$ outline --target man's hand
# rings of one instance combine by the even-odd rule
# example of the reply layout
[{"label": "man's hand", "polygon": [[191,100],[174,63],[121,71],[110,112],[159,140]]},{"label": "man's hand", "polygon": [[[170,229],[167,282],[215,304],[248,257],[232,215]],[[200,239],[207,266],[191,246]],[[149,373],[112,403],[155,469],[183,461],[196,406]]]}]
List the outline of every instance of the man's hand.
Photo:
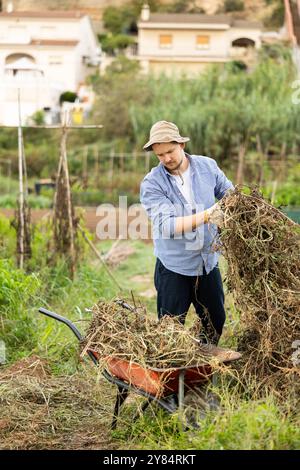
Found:
[{"label": "man's hand", "polygon": [[217,203],[213,205],[213,206],[206,210],[207,218],[207,222],[210,223],[217,225],[218,227],[222,227],[224,224],[224,214],[220,207],[219,203]]},{"label": "man's hand", "polygon": [[220,207],[219,203],[216,203],[210,208],[200,212],[191,215],[180,217],[176,217],[176,220],[174,233],[179,234],[190,232],[195,229],[202,224],[212,223],[220,227],[224,226],[224,215]]}]

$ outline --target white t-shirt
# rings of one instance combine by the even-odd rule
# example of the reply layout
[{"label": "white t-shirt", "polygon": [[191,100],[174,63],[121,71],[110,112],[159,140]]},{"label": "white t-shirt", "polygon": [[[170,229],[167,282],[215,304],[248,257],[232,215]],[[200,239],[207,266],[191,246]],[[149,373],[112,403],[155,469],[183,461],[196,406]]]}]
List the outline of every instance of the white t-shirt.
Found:
[{"label": "white t-shirt", "polygon": [[193,207],[194,207],[195,203],[193,195],[191,177],[191,171],[190,164],[185,172],[181,173],[182,178],[178,175],[173,175],[176,181],[176,183],[178,187],[182,193],[187,202]]},{"label": "white t-shirt", "polygon": [[[190,204],[194,210],[196,206],[192,189],[191,170],[190,163],[187,169],[184,173],[181,173],[182,178],[178,175],[173,175],[176,181],[176,184],[182,193],[188,204]],[[196,232],[195,233],[195,239],[193,243],[189,245],[189,250],[201,250],[203,243],[203,238],[200,234],[200,231],[202,234],[203,226],[201,226],[192,231]]]}]

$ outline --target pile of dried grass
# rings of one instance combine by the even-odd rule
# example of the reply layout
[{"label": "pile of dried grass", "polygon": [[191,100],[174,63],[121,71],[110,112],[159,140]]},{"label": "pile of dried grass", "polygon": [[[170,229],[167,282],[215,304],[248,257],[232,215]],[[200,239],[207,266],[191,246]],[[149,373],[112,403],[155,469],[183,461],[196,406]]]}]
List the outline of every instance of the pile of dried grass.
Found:
[{"label": "pile of dried grass", "polygon": [[242,367],[241,371],[245,378],[255,378],[260,390],[272,388],[280,393],[293,390],[295,394],[300,393],[300,366],[292,362],[293,343],[300,338],[300,260],[299,256],[300,240],[300,226],[289,219],[280,211],[265,201],[259,192],[253,188],[249,194],[244,194],[237,188],[220,202],[225,215],[225,225],[221,235],[222,250],[228,262],[228,283],[233,293],[236,305],[241,312],[241,331],[238,348],[243,354]]},{"label": "pile of dried grass", "polygon": [[175,367],[203,364],[203,360],[207,363],[208,359],[204,349],[199,347],[199,336],[201,324],[198,319],[191,329],[187,329],[175,317],[165,316],[159,322],[150,318],[144,307],[133,307],[129,310],[115,302],[100,302],[93,307],[93,318],[83,343],[83,355],[88,348],[100,354],[100,367],[106,367],[106,359],[111,356],[133,362],[150,367],[165,369]]},{"label": "pile of dried grass", "polygon": [[107,421],[111,414],[112,396],[105,397],[106,387],[101,387],[94,377],[88,375],[87,370],[82,376],[58,377],[35,377],[28,375],[26,369],[23,374],[12,375],[4,372],[0,378],[0,449],[105,449],[112,448],[113,444],[109,435]]}]

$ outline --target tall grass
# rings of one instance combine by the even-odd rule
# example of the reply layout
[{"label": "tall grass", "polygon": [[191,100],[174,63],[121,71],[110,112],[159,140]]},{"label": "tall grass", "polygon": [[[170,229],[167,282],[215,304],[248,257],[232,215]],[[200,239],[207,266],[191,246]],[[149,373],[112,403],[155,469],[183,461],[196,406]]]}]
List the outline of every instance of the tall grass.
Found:
[{"label": "tall grass", "polygon": [[224,386],[217,389],[221,399],[221,407],[218,411],[210,412],[202,419],[198,421],[199,429],[188,429],[182,426],[181,419],[178,415],[168,417],[155,407],[151,409],[131,427],[128,422],[130,418],[129,409],[123,423],[115,435],[120,440],[121,446],[125,448],[129,441],[131,448],[161,450],[280,450],[294,450],[300,448],[300,416],[290,411],[288,404],[280,404],[271,396],[264,401],[247,400],[229,388]]},{"label": "tall grass", "polygon": [[185,77],[176,80],[168,77],[150,78],[147,85],[151,88],[151,101],[145,106],[141,106],[137,103],[132,103],[130,110],[134,127],[134,139],[142,145],[152,124],[157,120],[163,119],[175,121],[184,134],[191,137],[191,147],[195,153],[213,155],[221,160],[229,158],[232,152],[236,152],[236,147],[247,139],[251,148],[255,148],[255,139],[258,132],[264,146],[269,142],[280,150],[282,142],[286,142],[290,150],[293,143],[298,142],[299,128],[299,122],[297,118],[297,107],[292,104],[292,90],[291,85],[295,77],[294,73],[289,61],[282,64],[269,59],[262,62],[250,73],[238,72],[225,68],[224,70],[214,67],[195,79]]},{"label": "tall grass", "polygon": [[[6,343],[7,360],[10,364],[21,357],[36,353],[48,359],[56,372],[73,373],[78,363],[78,344],[72,332],[65,326],[38,313],[38,307],[44,307],[57,312],[73,321],[78,322],[79,329],[84,332],[91,317],[90,313],[85,310],[101,299],[109,300],[121,295],[131,299],[132,282],[131,277],[136,274],[145,274],[153,264],[152,249],[151,245],[146,246],[141,242],[134,242],[136,252],[128,264],[122,265],[113,274],[123,289],[121,293],[117,286],[98,260],[94,258],[88,250],[78,266],[75,277],[71,281],[66,263],[62,258],[54,264],[48,262],[47,249],[49,238],[48,227],[42,224],[35,230],[33,242],[33,257],[28,266],[35,273],[27,274],[16,268],[13,258],[9,260],[0,258],[0,311],[1,315],[0,330],[0,339]],[[7,234],[8,227],[4,218],[0,219],[3,235]],[[107,251],[112,242],[104,242],[99,247],[100,251]],[[14,247],[11,252],[4,252],[7,257],[12,256]],[[145,263],[140,264],[143,256]],[[149,299],[148,304],[154,306]]]}]

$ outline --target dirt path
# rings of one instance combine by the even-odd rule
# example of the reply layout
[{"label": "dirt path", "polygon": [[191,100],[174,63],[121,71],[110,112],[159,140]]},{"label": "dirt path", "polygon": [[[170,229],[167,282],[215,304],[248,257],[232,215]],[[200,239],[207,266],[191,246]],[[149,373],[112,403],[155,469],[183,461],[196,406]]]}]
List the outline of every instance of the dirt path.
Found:
[{"label": "dirt path", "polygon": [[[96,238],[96,229],[98,238],[105,239],[106,235],[105,231],[99,224],[99,222],[106,218],[109,225],[116,219],[116,233],[115,240],[119,237],[121,231],[129,236],[128,231],[123,227],[129,226],[132,221],[135,220],[136,216],[131,215],[126,211],[117,209],[107,209],[107,213],[97,215],[97,207],[81,207],[77,209],[83,213],[84,224]],[[33,223],[35,223],[51,215],[53,210],[47,209],[35,209],[31,211],[31,219]],[[146,215],[144,214],[141,219],[141,225],[139,229],[140,233],[147,232],[147,236],[144,241],[148,243],[152,243],[151,236],[151,229]],[[1,214],[9,218],[13,218],[15,213],[14,209],[0,209],[0,214]],[[140,239],[137,233],[137,239]]]}]

